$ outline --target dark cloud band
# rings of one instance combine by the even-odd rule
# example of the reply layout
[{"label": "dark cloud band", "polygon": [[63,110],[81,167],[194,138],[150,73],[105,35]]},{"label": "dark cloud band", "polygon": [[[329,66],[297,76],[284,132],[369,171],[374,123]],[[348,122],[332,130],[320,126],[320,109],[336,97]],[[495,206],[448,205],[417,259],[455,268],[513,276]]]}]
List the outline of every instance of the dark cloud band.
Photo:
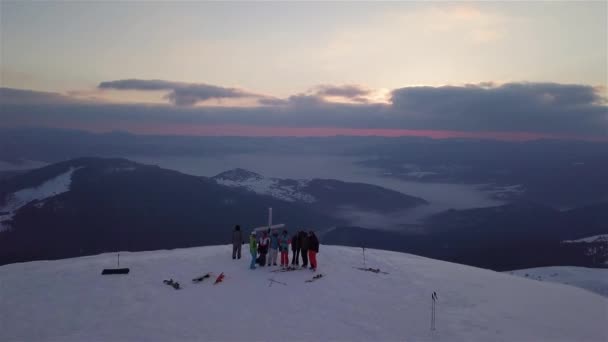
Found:
[{"label": "dark cloud band", "polygon": [[192,106],[199,102],[202,102],[211,99],[240,98],[258,98],[262,96],[235,88],[229,88],[199,83],[195,84],[191,83],[173,82],[161,80],[151,80],[128,79],[121,80],[102,82],[98,85],[99,89],[130,90],[147,91],[170,91],[165,97],[174,104],[180,106]]},{"label": "dark cloud band", "polygon": [[[168,96],[172,102],[181,106],[161,105],[122,105],[76,101],[69,97],[57,94],[2,88],[0,92],[0,103],[5,124],[17,123],[25,118],[30,118],[27,122],[35,122],[39,119],[81,122],[140,122],[144,124],[163,124],[186,123],[197,125],[227,125],[231,124],[284,127],[313,127],[373,129],[449,130],[469,132],[530,132],[597,137],[608,137],[608,110],[606,100],[598,89],[591,86],[548,83],[512,83],[501,85],[487,83],[475,85],[436,87],[408,87],[392,90],[390,103],[340,103],[328,102],[323,95],[315,93],[294,95],[286,99],[257,97],[260,106],[240,107],[191,107],[195,102],[213,98],[234,98],[258,96],[241,90],[200,84],[195,85],[162,81],[124,80],[101,83],[100,88],[140,90],[170,90]],[[340,94],[347,96],[361,96],[355,91]]]}]

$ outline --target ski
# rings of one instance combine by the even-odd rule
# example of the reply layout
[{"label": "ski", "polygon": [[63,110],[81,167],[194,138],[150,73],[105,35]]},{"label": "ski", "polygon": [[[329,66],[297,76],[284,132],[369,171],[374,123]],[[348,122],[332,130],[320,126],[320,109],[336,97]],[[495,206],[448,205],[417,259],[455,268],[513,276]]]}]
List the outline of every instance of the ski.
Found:
[{"label": "ski", "polygon": [[385,274],[390,274],[387,272],[382,271],[378,268],[376,269],[369,267],[370,268],[357,267],[352,267],[359,270],[360,270],[369,272]]},{"label": "ski", "polygon": [[319,274],[317,275],[316,275],[311,279],[306,280],[305,282],[310,283],[322,278],[323,277],[325,276],[323,274]]},{"label": "ski", "polygon": [[216,279],[214,283],[214,285],[215,285],[223,281],[225,276],[224,275],[223,271]]},{"label": "ski", "polygon": [[271,272],[275,273],[280,272],[288,272],[295,271],[304,270],[307,268],[293,267],[288,267],[286,268],[282,268],[270,271]]},{"label": "ski", "polygon": [[181,288],[180,283],[173,280],[174,279],[170,279],[168,280],[163,280],[163,283],[167,285],[171,286],[176,290],[182,289]]}]

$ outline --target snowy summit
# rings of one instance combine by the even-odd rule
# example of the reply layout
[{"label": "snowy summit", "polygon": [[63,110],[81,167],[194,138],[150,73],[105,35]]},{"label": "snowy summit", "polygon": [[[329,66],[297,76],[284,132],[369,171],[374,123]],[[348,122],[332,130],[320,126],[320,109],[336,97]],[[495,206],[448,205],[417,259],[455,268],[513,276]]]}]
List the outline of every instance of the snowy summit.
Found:
[{"label": "snowy summit", "polygon": [[[0,305],[3,315],[0,321],[0,341],[139,341],[144,340],[167,341],[195,340],[204,341],[317,341],[321,340],[366,341],[606,341],[608,337],[606,321],[608,302],[606,298],[582,289],[560,284],[540,282],[501,273],[399,253],[365,249],[366,267],[377,268],[388,274],[359,270],[363,265],[362,248],[320,246],[318,271],[270,272],[277,267],[249,270],[249,254],[238,260],[231,260],[231,245],[121,254],[121,265],[132,269],[129,275],[100,276],[101,269],[115,266],[115,253],[70,259],[12,264],[0,267]],[[436,331],[430,331],[431,295],[437,292]],[[180,282],[182,289],[177,290],[162,283],[169,278]],[[196,284],[191,280],[212,271],[212,277]],[[213,285],[214,279],[223,272],[225,276],[223,282]],[[316,274],[324,274],[321,279],[306,283]]]}]

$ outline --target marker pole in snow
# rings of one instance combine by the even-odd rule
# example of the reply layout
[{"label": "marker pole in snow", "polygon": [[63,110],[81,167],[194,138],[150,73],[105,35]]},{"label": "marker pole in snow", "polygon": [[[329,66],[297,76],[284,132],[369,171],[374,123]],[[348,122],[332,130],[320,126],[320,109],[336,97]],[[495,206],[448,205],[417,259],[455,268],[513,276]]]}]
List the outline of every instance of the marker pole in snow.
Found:
[{"label": "marker pole in snow", "polygon": [[362,246],[363,259],[364,267],[366,266],[365,250],[365,248],[366,247]]},{"label": "marker pole in snow", "polygon": [[433,292],[432,297],[432,301],[431,320],[431,329],[432,331],[436,330],[436,304],[437,296],[436,292]]},{"label": "marker pole in snow", "polygon": [[120,268],[120,253],[117,253],[117,268],[112,269],[112,268],[102,270],[102,275],[119,274],[128,274],[130,270],[129,268]]}]

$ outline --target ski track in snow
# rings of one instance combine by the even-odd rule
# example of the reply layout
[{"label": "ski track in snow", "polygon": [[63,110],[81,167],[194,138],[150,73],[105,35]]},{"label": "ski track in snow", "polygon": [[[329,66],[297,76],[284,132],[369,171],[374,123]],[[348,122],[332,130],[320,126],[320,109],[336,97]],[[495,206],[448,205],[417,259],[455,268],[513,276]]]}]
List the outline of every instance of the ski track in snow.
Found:
[{"label": "ski track in snow", "polygon": [[11,220],[17,210],[29,203],[35,200],[42,201],[50,197],[69,191],[71,183],[72,173],[81,168],[76,168],[72,167],[66,172],[46,181],[37,187],[22,189],[12,194],[6,204],[0,208],[0,212],[7,212],[10,214],[6,215],[0,216],[0,232],[9,229],[9,225],[6,222]]},{"label": "ski track in snow", "polygon": [[[362,266],[362,249],[322,245],[318,256],[319,270],[325,277],[312,283],[304,283],[315,274],[307,270],[272,274],[268,268],[248,269],[250,258],[244,245],[242,260],[231,260],[231,245],[121,254],[121,266],[132,268],[127,276],[100,276],[103,267],[115,267],[116,255],[112,253],[71,259],[13,264],[0,267],[0,341],[253,341],[553,341],[606,341],[608,337],[607,315],[608,299],[585,290],[559,284],[540,282],[496,272],[394,252],[366,249],[366,267],[378,268],[391,274],[376,274],[353,269]],[[195,285],[190,280],[208,272],[227,275],[221,284],[213,285],[208,281]],[[436,331],[429,331],[432,291],[438,291]],[[184,289],[175,290],[161,282],[170,278],[179,281]],[[271,278],[287,284],[268,286]]]}]

